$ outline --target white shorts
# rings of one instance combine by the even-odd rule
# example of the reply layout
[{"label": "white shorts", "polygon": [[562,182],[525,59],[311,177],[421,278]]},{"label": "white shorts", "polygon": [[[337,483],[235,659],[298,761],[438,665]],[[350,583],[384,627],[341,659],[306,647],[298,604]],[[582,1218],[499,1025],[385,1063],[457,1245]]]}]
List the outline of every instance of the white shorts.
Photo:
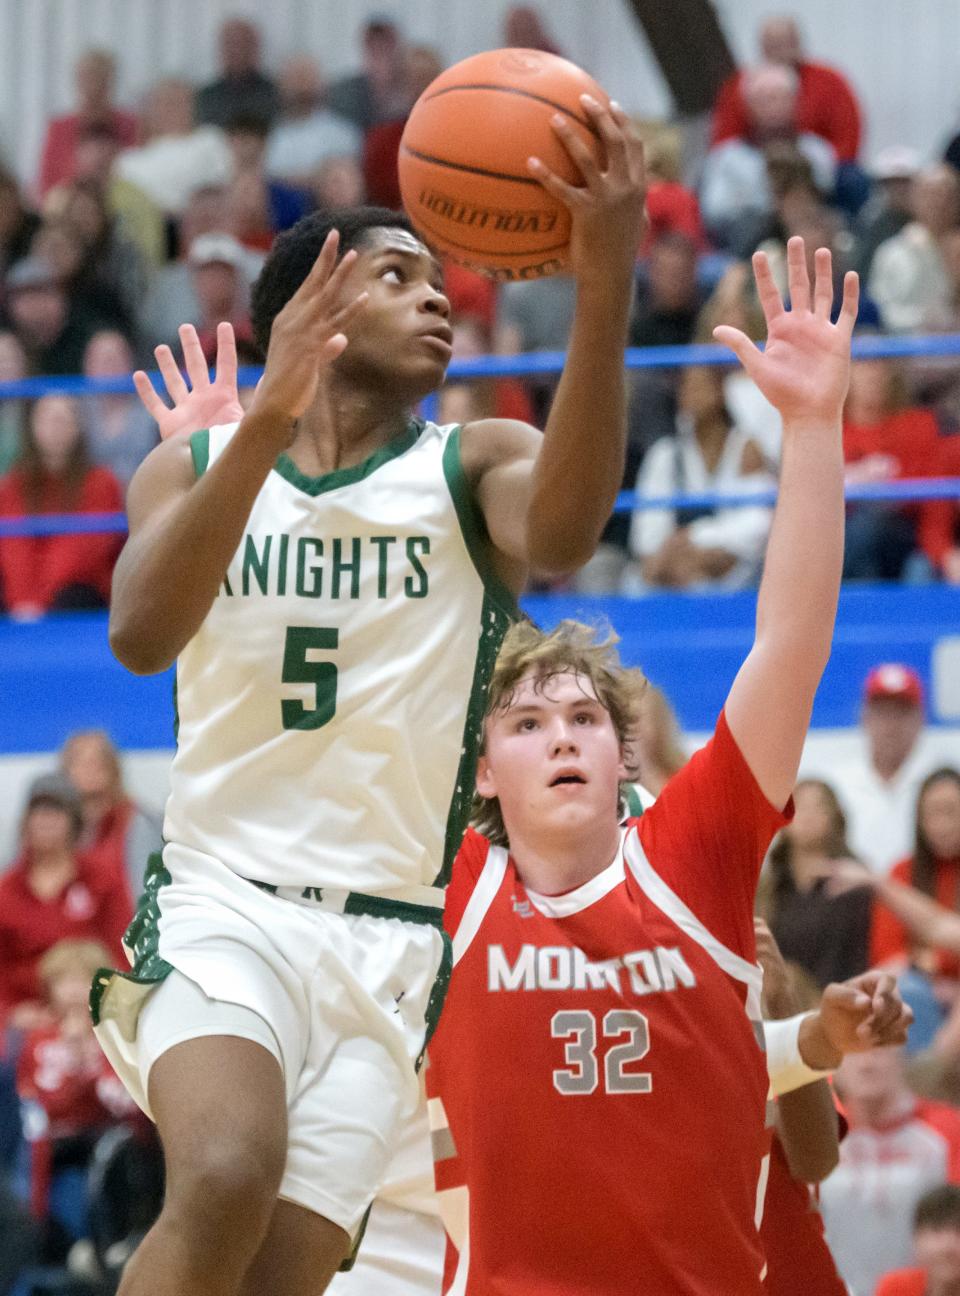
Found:
[{"label": "white shorts", "polygon": [[435,1192],[430,1134],[425,1094],[421,1096],[416,1113],[407,1121],[372,1208],[353,1269],[337,1275],[327,1289],[328,1296],[441,1296],[446,1241]]},{"label": "white shorts", "polygon": [[349,906],[373,912],[344,912],[343,896],[311,890],[273,895],[195,851],[169,845],[148,874],[148,888],[128,936],[134,950],[131,976],[98,976],[92,1001],[99,1040],[129,1092],[149,1115],[148,1074],[157,1057],[178,1042],[211,1034],[231,1034],[255,1040],[276,1056],[285,1080],[290,1147],[279,1195],[328,1218],[353,1236],[383,1179],[401,1130],[417,1109],[420,1091],[417,1073],[428,1031],[438,1013],[449,968],[449,948],[436,912],[375,898],[351,897]]}]

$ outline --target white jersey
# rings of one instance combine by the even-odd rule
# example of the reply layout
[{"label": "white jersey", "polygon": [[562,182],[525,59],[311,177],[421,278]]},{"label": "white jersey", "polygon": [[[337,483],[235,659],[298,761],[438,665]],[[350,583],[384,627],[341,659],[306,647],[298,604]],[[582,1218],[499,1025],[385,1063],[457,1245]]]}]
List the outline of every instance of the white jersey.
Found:
[{"label": "white jersey", "polygon": [[[176,673],[178,736],[165,822],[165,840],[210,855],[246,878],[272,885],[338,889],[434,904],[461,838],[471,797],[488,677],[516,604],[493,571],[489,541],[462,469],[459,428],[412,421],[405,433],[358,466],[308,479],[282,454],[255,499],[243,537],[207,617],[178,660]],[[190,444],[198,476],[223,452],[237,424],[194,434]]]}]

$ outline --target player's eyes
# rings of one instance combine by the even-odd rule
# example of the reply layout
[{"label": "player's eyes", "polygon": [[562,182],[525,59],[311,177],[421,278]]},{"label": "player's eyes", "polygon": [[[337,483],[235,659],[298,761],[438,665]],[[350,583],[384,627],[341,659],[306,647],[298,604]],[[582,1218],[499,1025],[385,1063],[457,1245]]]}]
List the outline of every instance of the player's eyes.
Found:
[{"label": "player's eyes", "polygon": [[405,283],[405,274],[401,266],[389,266],[384,269],[381,274],[381,278],[385,279],[389,279],[390,282],[401,283]]},{"label": "player's eyes", "polygon": [[517,727],[517,732],[530,732],[536,728],[536,722],[534,719],[527,717],[518,722]]},{"label": "player's eyes", "polygon": [[576,724],[583,725],[589,725],[593,723],[593,715],[589,712],[580,712],[574,718]]}]

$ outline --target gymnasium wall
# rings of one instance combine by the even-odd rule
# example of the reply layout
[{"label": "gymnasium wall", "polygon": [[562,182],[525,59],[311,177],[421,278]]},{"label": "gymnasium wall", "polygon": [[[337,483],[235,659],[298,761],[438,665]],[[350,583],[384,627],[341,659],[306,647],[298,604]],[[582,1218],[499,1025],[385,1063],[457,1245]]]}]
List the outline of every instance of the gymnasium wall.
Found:
[{"label": "gymnasium wall", "polygon": [[[266,34],[268,62],[274,63],[291,52],[311,51],[333,77],[355,66],[358,29],[371,13],[387,13],[400,20],[412,40],[433,44],[450,61],[500,43],[504,0],[289,0],[161,0],[0,0],[0,155],[27,179],[32,178],[47,116],[71,106],[73,61],[79,52],[95,43],[115,49],[120,67],[120,98],[131,103],[160,75],[176,73],[200,82],[214,73],[216,31],[224,17],[243,13],[257,19]],[[935,152],[960,116],[960,92],[956,79],[956,54],[960,46],[960,5],[954,0],[805,0],[779,4],[764,0],[717,0],[717,8],[735,56],[748,61],[755,53],[754,35],[758,20],[771,12],[793,11],[800,14],[813,55],[839,65],[849,74],[864,103],[868,124],[867,155],[892,143],[911,144],[925,153]],[[622,0],[540,0],[558,44],[601,79],[632,113],[654,117],[669,116],[670,106],[664,83],[642,36]]]},{"label": "gymnasium wall", "polygon": [[[104,614],[73,614],[28,625],[0,621],[0,858],[11,843],[28,780],[46,768],[70,731],[88,727],[104,727],[125,752],[130,785],[149,804],[159,807],[165,798],[173,734],[172,674],[134,678],[111,657]],[[842,593],[831,659],[817,696],[806,766],[826,773],[851,759],[859,740],[855,730],[866,671],[882,660],[899,660],[914,667],[925,682],[931,722],[944,760],[960,766],[960,588],[932,585],[923,587],[847,587]],[[609,623],[620,635],[623,660],[642,669],[669,697],[692,744],[712,729],[732,681],[753,641],[755,594],[720,595],[663,594],[641,600],[563,596],[526,597],[525,610],[545,628],[566,617]]]}]

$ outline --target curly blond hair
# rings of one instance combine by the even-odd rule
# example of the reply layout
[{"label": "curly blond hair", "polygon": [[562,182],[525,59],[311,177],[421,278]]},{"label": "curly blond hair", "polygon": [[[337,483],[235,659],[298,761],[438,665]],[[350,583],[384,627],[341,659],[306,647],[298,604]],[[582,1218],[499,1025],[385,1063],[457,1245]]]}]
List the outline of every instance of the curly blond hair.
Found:
[{"label": "curly blond hair", "polygon": [[[550,632],[541,631],[529,621],[522,621],[509,628],[500,649],[489,686],[486,717],[507,709],[511,704],[521,680],[534,673],[539,691],[557,675],[572,673],[590,681],[598,700],[609,713],[629,769],[634,763],[631,753],[633,737],[641,715],[642,699],[648,683],[640,670],[623,666],[616,648],[619,638],[609,627],[597,628],[572,620],[563,620]],[[510,846],[498,798],[484,798],[475,792],[470,821],[473,827],[496,845]],[[485,751],[485,733],[480,750]]]}]

